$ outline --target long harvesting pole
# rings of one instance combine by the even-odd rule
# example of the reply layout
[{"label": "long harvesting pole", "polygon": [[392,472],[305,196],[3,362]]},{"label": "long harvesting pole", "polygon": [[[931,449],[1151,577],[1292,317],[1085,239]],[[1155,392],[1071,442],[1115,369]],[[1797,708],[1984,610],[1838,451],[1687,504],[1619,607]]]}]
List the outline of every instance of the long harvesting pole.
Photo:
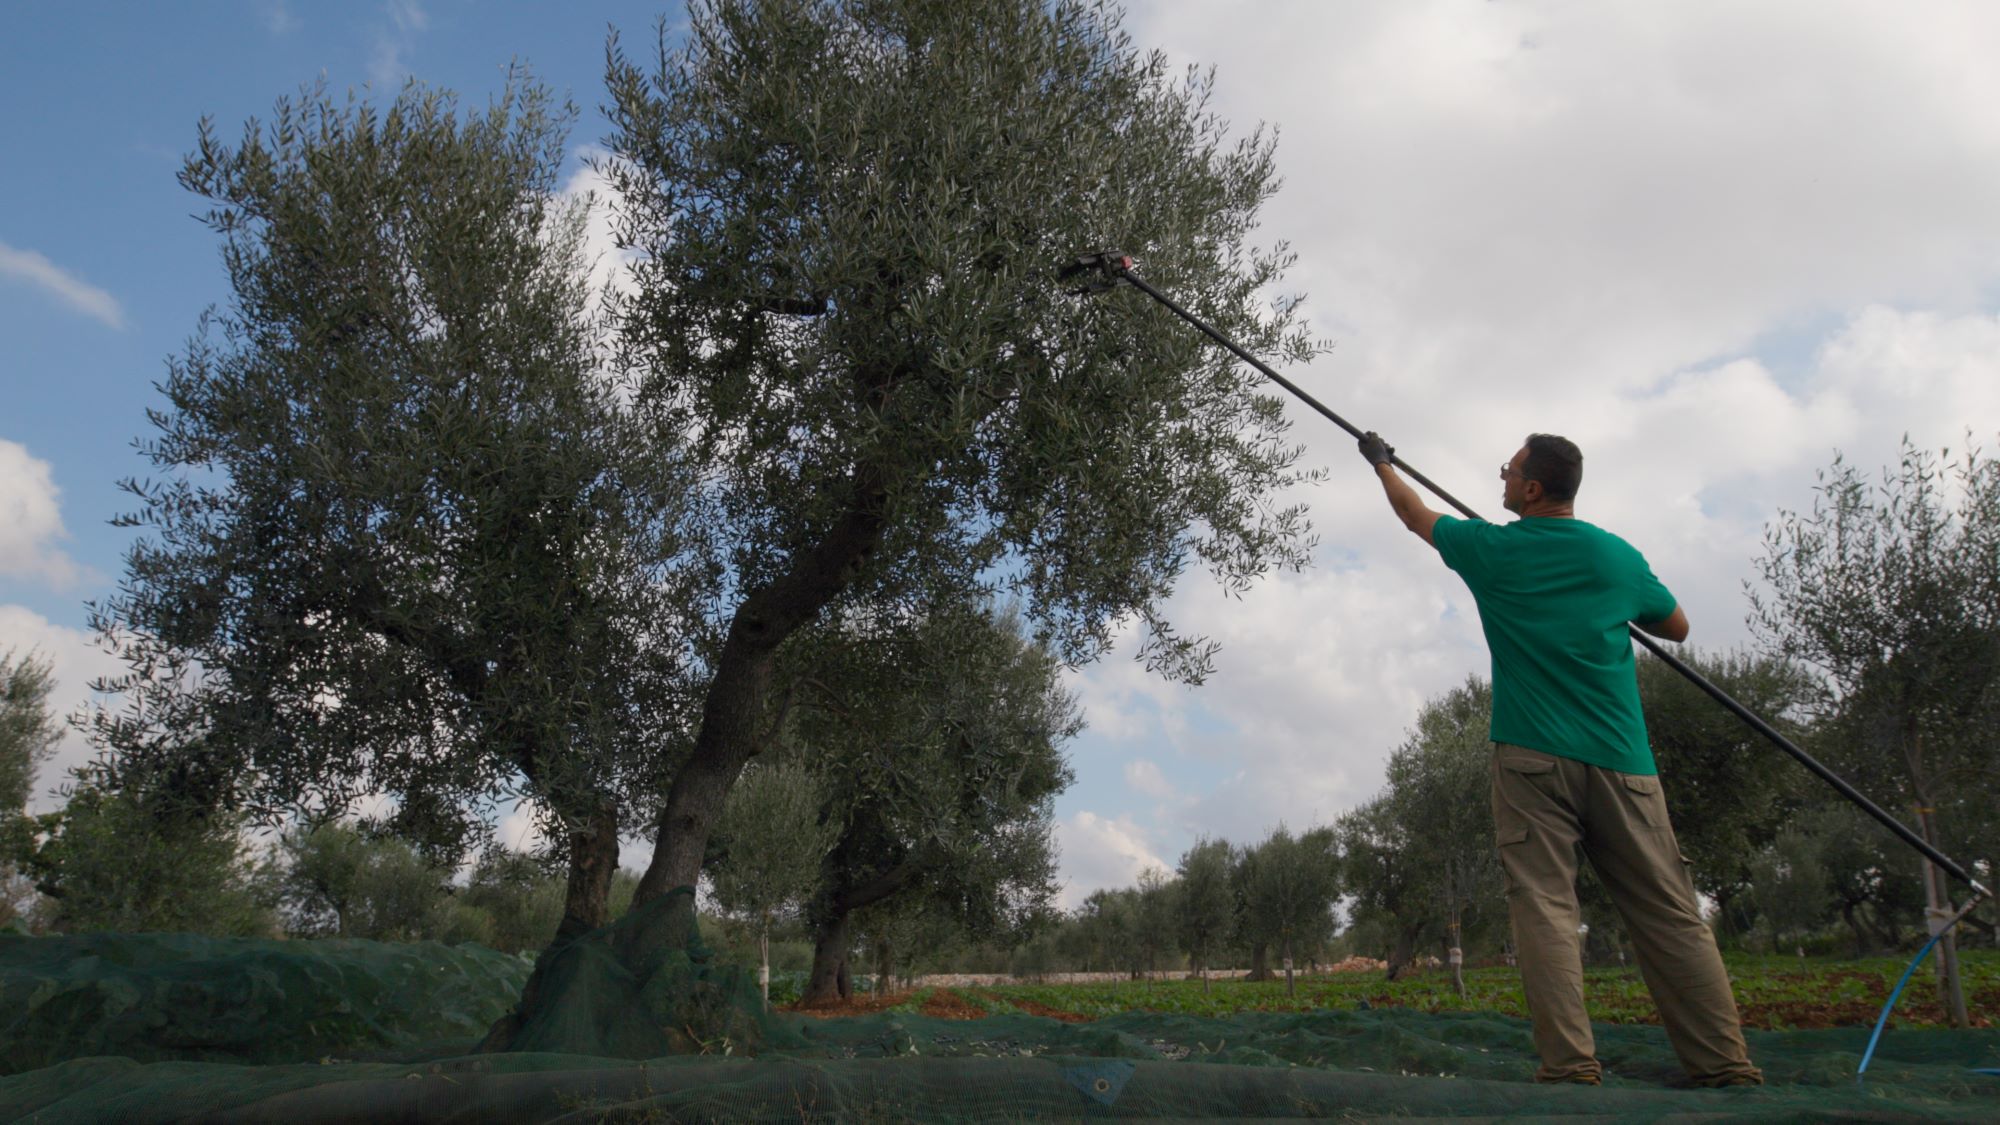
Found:
[{"label": "long harvesting pole", "polygon": [[[1695,669],[1665,650],[1657,641],[1628,624],[1632,638],[1756,731],[1835,789],[1841,795],[1931,861],[1984,897],[1991,893],[1963,867],[1882,808]],[[1122,282],[1137,288],[1355,438],[1362,438],[1362,431],[1255,356],[1135,274],[1133,258],[1114,250],[1080,256],[1062,268],[1058,276],[1068,278],[1096,273],[1078,292],[1098,292]],[[1392,453],[1390,462],[1467,518],[1482,519],[1474,510]]]}]

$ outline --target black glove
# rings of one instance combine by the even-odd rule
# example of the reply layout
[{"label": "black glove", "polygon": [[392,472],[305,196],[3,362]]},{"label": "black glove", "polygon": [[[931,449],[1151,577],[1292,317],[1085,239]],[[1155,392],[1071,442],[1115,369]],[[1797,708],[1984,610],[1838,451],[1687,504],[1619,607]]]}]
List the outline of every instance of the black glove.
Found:
[{"label": "black glove", "polygon": [[1394,455],[1394,448],[1387,444],[1375,431],[1369,431],[1359,439],[1358,446],[1361,455],[1372,465],[1390,464]]}]

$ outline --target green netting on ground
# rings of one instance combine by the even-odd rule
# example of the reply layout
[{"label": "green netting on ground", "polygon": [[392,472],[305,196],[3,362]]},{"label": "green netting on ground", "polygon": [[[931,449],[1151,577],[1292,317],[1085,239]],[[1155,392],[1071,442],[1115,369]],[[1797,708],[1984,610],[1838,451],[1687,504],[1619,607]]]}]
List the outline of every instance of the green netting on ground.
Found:
[{"label": "green netting on ground", "polygon": [[40,936],[0,935],[0,1074],[16,1073],[68,1059],[104,1055],[151,1061],[172,1059],[264,1063],[316,1060],[326,1055],[408,1050],[432,1042],[477,1039],[514,1002],[531,968],[523,959],[474,946],[334,940],[298,941],[215,939],[176,934]]},{"label": "green netting on ground", "polygon": [[[638,1062],[541,1051],[475,1054],[479,1036],[519,989],[526,965],[479,950],[346,942],[209,942],[181,937],[105,938],[0,946],[9,1063],[18,1069],[69,1051],[69,1060],[0,1078],[0,1119],[45,1122],[287,1121],[585,1122],[590,1121],[1009,1121],[1114,1118],[1574,1117],[1613,1120],[2000,1120],[2000,1079],[1973,1070],[2000,1066],[2000,1031],[1891,1030],[1861,1086],[1853,1078],[1867,1029],[1749,1033],[1769,1086],[1722,1091],[1674,1089],[1680,1071],[1658,1027],[1598,1025],[1603,1088],[1535,1086],[1527,1024],[1511,1017],[1392,1009],[1250,1012],[1227,1018],[1132,1012],[1076,1024],[1011,1012],[955,1021],[902,1013],[790,1022],[757,1058],[686,1055]],[[49,1037],[38,1047],[20,1035],[25,1017]]]},{"label": "green netting on ground", "polygon": [[747,970],[719,960],[700,938],[693,887],[683,886],[637,906],[611,924],[550,948],[539,960],[527,990],[540,990],[539,1002],[511,1011],[493,1041],[515,1052],[566,1052],[632,1060],[730,1048],[757,1050],[798,1046],[802,1041],[792,1021],[768,1015]]},{"label": "green netting on ground", "polygon": [[0,1116],[36,1122],[287,1121],[290,1125],[351,1120],[464,1122],[705,1121],[1010,1121],[1105,1118],[1576,1117],[1622,1120],[2000,1120],[2000,1081],[1966,1069],[2000,1061],[2000,1033],[1908,1031],[1889,1034],[1864,1088],[1852,1076],[1865,1031],[1751,1033],[1752,1050],[1771,1081],[1762,1089],[1713,1091],[1670,1088],[1678,1071],[1657,1028],[1604,1025],[1597,1030],[1609,1074],[1603,1088],[1540,1087],[1526,1080],[1533,1066],[1524,1023],[1511,1019],[1377,1010],[1209,1019],[1128,1014],[1078,1026],[1024,1015],[955,1022],[901,1015],[829,1020],[805,1025],[806,1046],[751,1059],[682,1056],[639,1063],[534,1053],[471,1055],[422,1061],[251,1066],[83,1059],[0,1080]]}]

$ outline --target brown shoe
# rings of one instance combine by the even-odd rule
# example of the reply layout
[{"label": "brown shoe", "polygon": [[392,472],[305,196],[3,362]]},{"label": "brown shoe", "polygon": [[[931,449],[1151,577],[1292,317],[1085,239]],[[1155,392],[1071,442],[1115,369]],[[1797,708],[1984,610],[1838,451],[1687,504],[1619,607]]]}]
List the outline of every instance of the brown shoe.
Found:
[{"label": "brown shoe", "polygon": [[1691,1078],[1688,1084],[1693,1087],[1706,1088],[1753,1087],[1764,1085],[1764,1081],[1761,1072],[1753,1071],[1748,1073],[1734,1073],[1703,1078]]},{"label": "brown shoe", "polygon": [[1558,1078],[1546,1078],[1539,1076],[1534,1080],[1538,1083],[1555,1085],[1560,1084],[1572,1084],[1592,1086],[1601,1086],[1601,1079],[1599,1074],[1586,1072]]}]

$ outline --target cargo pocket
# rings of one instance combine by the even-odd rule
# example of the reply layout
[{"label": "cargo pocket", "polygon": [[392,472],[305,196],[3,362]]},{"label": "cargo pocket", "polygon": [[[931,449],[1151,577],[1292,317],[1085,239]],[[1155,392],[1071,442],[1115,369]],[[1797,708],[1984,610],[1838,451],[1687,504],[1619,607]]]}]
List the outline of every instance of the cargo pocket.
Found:
[{"label": "cargo pocket", "polygon": [[1497,829],[1495,836],[1496,844],[1499,854],[1504,893],[1511,894],[1516,890],[1518,884],[1513,872],[1515,856],[1510,856],[1507,850],[1511,845],[1517,845],[1527,842],[1530,830],[1524,826]]},{"label": "cargo pocket", "polygon": [[1663,828],[1669,825],[1660,783],[1657,777],[1638,775],[1623,775],[1623,784],[1627,805],[1638,821],[1651,828]]}]

